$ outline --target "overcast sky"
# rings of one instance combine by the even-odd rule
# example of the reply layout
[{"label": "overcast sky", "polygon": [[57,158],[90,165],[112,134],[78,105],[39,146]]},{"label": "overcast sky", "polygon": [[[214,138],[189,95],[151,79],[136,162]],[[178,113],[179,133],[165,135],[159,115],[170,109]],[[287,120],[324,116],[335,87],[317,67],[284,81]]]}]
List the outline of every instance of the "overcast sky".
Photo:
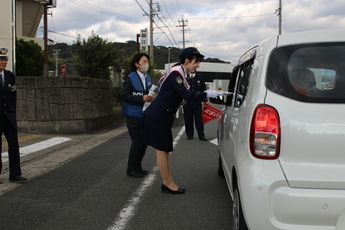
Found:
[{"label": "overcast sky", "polygon": [[[183,18],[188,20],[185,35],[185,47],[194,46],[207,57],[217,58],[235,63],[241,54],[257,42],[267,37],[278,35],[278,18],[276,11],[279,6],[279,0],[183,0],[153,0],[155,9],[161,9],[154,18],[156,23],[154,27],[154,46],[178,47],[183,48],[181,27]],[[140,33],[140,29],[149,28],[149,17],[143,15],[149,13],[149,0],[96,0],[58,0],[56,8],[52,9],[52,17],[48,16],[48,29],[53,32],[48,33],[49,38],[57,42],[65,42],[72,45],[79,33],[83,39],[87,39],[93,31],[102,38],[112,42],[125,42],[129,40],[136,40],[136,34]],[[345,30],[345,0],[282,0],[282,34],[302,31],[336,29]]]}]

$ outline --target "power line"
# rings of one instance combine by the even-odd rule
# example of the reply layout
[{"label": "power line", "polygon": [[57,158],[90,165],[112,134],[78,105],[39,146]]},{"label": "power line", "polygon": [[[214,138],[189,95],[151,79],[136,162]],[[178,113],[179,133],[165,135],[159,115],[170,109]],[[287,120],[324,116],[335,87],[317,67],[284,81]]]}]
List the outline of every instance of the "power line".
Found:
[{"label": "power line", "polygon": [[[50,33],[53,33],[68,37],[77,39],[77,37],[71,36],[63,33],[57,32],[50,30],[46,30]],[[39,31],[43,32],[43,28],[41,27],[40,26]]]},{"label": "power line", "polygon": [[[155,15],[163,24],[168,30],[170,34],[170,35],[174,41],[178,48],[178,45],[174,37],[169,28],[161,18],[157,12],[157,11],[154,10],[152,6],[150,6],[150,4],[148,2],[148,0],[145,1],[148,3],[151,9],[154,13],[154,17]],[[162,29],[162,28],[158,26],[156,22],[154,22],[161,31],[167,36],[166,34]],[[169,39],[168,37],[167,37],[171,44],[173,47],[173,45]],[[159,8],[160,10],[160,7]]]},{"label": "power line", "polygon": [[68,0],[72,3],[76,4],[93,11],[106,15],[111,16],[116,16],[125,19],[135,21],[135,22],[139,22],[137,19],[126,16],[109,10],[107,9],[102,8],[96,5],[94,5],[85,1],[86,0]]},{"label": "power line", "polygon": [[[161,22],[162,21],[163,23],[168,29],[174,41],[178,48],[178,45],[173,36],[171,33],[170,29],[169,28],[157,14],[154,10],[156,17],[157,15],[158,20],[159,18]],[[164,33],[172,46],[174,46],[170,39],[169,38],[166,34],[162,29],[161,27],[157,25],[157,24],[153,19],[153,22],[157,27],[159,29],[163,32],[161,33]],[[143,9],[142,5],[139,4],[138,0],[135,0],[140,8],[141,8],[145,15],[150,15]]]},{"label": "power line", "polygon": [[[209,20],[213,20],[226,19],[230,19],[245,18],[258,17],[262,17],[267,16],[276,15],[276,13],[271,13],[269,14],[256,15],[246,16],[242,16],[228,17],[212,18],[211,17],[207,18],[202,18],[198,17],[190,18],[190,17],[187,19],[191,20],[195,19],[200,20],[198,19]],[[178,18],[173,18],[176,19]]]},{"label": "power line", "polygon": [[165,4],[164,0],[162,0],[163,4],[164,7],[167,12],[168,15],[171,20],[171,16]]},{"label": "power line", "polygon": [[94,20],[95,21],[102,22],[102,21],[95,18],[91,17],[83,12],[71,6],[69,6],[72,10],[73,8],[73,11],[77,12],[83,15],[84,15],[90,19]]},{"label": "power line", "polygon": [[181,8],[180,4],[178,0],[175,0],[176,4],[177,7],[181,14],[183,14],[183,12]]}]

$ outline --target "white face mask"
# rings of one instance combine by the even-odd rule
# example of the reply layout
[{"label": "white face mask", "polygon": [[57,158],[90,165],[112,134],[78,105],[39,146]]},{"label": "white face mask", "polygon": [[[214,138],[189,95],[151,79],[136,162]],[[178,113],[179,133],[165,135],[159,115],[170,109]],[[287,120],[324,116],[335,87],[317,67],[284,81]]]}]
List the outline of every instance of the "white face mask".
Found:
[{"label": "white face mask", "polygon": [[146,65],[141,65],[140,67],[140,71],[146,73],[147,72],[149,68],[149,64],[144,64]]}]

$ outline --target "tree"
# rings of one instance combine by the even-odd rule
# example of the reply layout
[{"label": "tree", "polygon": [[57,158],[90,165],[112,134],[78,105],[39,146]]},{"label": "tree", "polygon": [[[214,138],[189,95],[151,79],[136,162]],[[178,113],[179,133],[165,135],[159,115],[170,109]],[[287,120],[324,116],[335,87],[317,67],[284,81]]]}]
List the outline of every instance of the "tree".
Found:
[{"label": "tree", "polygon": [[44,55],[41,47],[39,44],[32,40],[28,41],[25,41],[22,39],[18,40],[16,40],[16,75],[19,76],[42,76],[43,71]]},{"label": "tree", "polygon": [[108,43],[107,40],[104,40],[93,32],[86,42],[84,38],[82,42],[81,39],[78,39],[75,49],[76,55],[77,53],[76,67],[80,76],[94,78],[109,79],[110,75],[110,66],[116,65],[116,50],[112,43]]},{"label": "tree", "polygon": [[217,58],[206,58],[205,61],[206,62],[221,63],[226,63],[226,62],[221,60]]}]

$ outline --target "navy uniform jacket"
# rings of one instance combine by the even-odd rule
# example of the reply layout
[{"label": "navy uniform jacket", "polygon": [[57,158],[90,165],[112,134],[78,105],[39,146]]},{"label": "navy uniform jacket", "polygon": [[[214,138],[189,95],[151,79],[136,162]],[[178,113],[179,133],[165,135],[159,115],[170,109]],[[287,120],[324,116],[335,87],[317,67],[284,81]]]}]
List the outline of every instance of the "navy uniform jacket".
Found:
[{"label": "navy uniform jacket", "polygon": [[195,91],[204,92],[206,89],[206,85],[204,80],[201,75],[202,74],[196,74],[193,78],[189,78],[188,80],[190,87],[190,91]]},{"label": "navy uniform jacket", "polygon": [[147,109],[144,111],[145,115],[155,120],[165,126],[172,127],[175,115],[183,100],[184,99],[188,101],[196,101],[205,102],[207,98],[207,94],[204,92],[190,91],[185,87],[183,78],[178,72],[174,71],[167,78],[161,88],[157,96]]},{"label": "navy uniform jacket", "polygon": [[[0,87],[0,119],[1,121],[5,121],[5,117],[7,117],[10,122],[12,123],[15,128],[17,128],[16,117],[16,92],[15,81],[15,77],[13,73],[7,70],[4,70],[4,87]],[[3,126],[4,122],[0,122],[0,130],[2,131],[4,127]]]}]

